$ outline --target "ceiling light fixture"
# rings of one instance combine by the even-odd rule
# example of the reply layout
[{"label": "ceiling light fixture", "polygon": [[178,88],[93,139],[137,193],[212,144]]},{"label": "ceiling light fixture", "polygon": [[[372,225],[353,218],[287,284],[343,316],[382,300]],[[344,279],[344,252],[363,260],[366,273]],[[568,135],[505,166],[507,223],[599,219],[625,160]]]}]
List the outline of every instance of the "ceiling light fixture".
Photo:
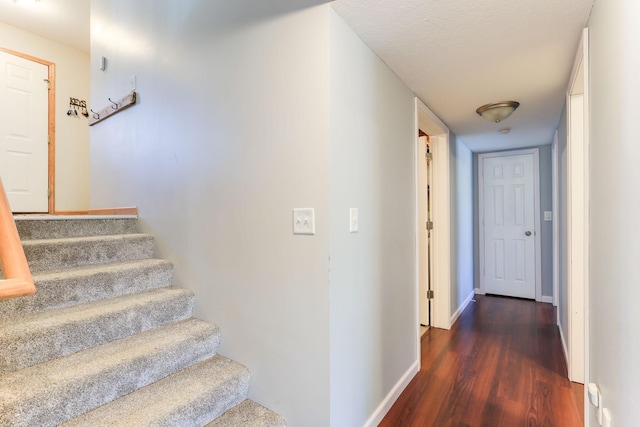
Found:
[{"label": "ceiling light fixture", "polygon": [[510,116],[519,106],[519,102],[513,101],[504,101],[502,102],[492,103],[484,105],[480,107],[476,110],[477,114],[486,119],[493,122],[498,123],[504,120]]}]

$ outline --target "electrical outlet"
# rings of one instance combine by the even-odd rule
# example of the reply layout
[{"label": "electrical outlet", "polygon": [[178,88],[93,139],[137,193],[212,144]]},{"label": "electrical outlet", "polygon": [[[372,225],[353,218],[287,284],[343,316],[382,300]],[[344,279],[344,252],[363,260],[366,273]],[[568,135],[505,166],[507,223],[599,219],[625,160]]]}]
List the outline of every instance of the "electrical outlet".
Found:
[{"label": "electrical outlet", "polygon": [[293,210],[293,234],[310,235],[315,235],[315,217],[313,208],[297,208]]},{"label": "electrical outlet", "polygon": [[600,391],[598,391],[598,400],[599,404],[597,414],[598,421],[600,426],[604,425],[603,424],[603,408],[604,404],[602,399],[602,395]]},{"label": "electrical outlet", "polygon": [[349,229],[350,233],[357,233],[359,230],[359,219],[358,208],[350,208],[350,218]]}]

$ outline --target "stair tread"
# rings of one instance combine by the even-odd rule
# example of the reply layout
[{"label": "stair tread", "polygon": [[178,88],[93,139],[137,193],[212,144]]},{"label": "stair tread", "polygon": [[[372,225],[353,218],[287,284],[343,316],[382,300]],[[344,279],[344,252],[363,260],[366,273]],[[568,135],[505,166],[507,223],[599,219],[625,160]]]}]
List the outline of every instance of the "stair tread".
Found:
[{"label": "stair tread", "polygon": [[65,427],[99,426],[104,427],[136,426],[136,427],[168,425],[193,426],[202,426],[214,419],[245,399],[249,387],[250,375],[245,367],[229,359],[217,355],[211,358],[187,368],[170,376],[78,417],[61,425]]},{"label": "stair tread", "polygon": [[64,237],[98,235],[127,234],[137,232],[137,218],[129,216],[68,216],[64,217],[58,216],[27,216],[15,215],[14,217],[21,239],[26,240],[43,238],[43,236],[56,237]]},{"label": "stair tread", "polygon": [[35,282],[44,280],[51,279],[62,279],[89,275],[102,272],[115,272],[138,266],[153,265],[171,265],[170,262],[162,259],[154,258],[148,258],[146,259],[141,259],[101,264],[81,266],[73,268],[69,268],[58,270],[53,270],[37,272],[32,275]]},{"label": "stair tread", "polygon": [[0,376],[3,385],[0,391],[0,425],[56,425],[174,373],[179,370],[213,356],[218,348],[220,332],[216,325],[194,318],[190,318],[82,351]]},{"label": "stair tread", "polygon": [[[91,346],[98,345],[174,321],[181,320],[190,316],[193,300],[193,293],[186,289],[169,286],[128,295],[57,309],[28,314],[20,317],[0,320],[0,372],[18,369],[78,351]],[[165,308],[161,312],[156,308]]]},{"label": "stair tread", "polygon": [[286,427],[286,423],[283,417],[276,413],[259,404],[254,401],[247,399],[229,410],[213,421],[204,427]]},{"label": "stair tread", "polygon": [[34,273],[44,271],[53,271],[83,266],[118,262],[130,260],[153,258],[154,240],[152,235],[141,233],[134,234],[128,234],[101,236],[69,237],[62,238],[26,240],[22,242],[30,269]]},{"label": "stair tread", "polygon": [[145,259],[106,264],[92,265],[69,269],[34,273],[33,278],[38,292],[33,296],[0,301],[0,319],[8,318],[51,309],[55,309],[102,299],[110,298],[154,288],[172,285],[172,264],[165,260],[151,258]]},{"label": "stair tread", "polygon": [[143,238],[153,238],[153,236],[149,234],[136,232],[138,233],[117,234],[107,235],[79,236],[73,237],[46,238],[25,240],[22,241],[23,246],[28,246],[49,243],[73,243],[82,242],[101,241],[105,240],[109,241],[114,240]]}]

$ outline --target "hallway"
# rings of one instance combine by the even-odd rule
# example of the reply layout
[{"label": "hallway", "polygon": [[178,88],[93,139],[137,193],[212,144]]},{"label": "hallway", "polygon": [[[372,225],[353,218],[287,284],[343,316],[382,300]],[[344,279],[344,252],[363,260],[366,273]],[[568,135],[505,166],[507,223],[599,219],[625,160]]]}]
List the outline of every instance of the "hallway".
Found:
[{"label": "hallway", "polygon": [[471,303],[451,330],[431,329],[422,338],[422,368],[391,409],[380,425],[384,427],[434,426],[441,427],[449,426],[486,427],[540,426],[577,427],[583,425],[582,386],[568,381],[559,333],[555,324],[555,311],[552,305],[525,300],[488,296],[476,296],[477,303]]}]

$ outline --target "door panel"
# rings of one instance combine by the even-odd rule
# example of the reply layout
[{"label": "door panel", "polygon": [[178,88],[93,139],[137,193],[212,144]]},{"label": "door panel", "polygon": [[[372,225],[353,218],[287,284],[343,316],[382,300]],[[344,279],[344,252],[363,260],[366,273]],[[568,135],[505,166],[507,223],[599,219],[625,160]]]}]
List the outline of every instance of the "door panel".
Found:
[{"label": "door panel", "polygon": [[420,226],[419,237],[419,319],[420,325],[430,326],[431,322],[431,305],[428,295],[428,291],[432,289],[431,282],[431,252],[430,231],[425,229],[427,223],[431,218],[431,199],[432,166],[426,157],[426,153],[430,150],[430,145],[426,136],[419,137],[418,150],[418,218]]},{"label": "door panel", "polygon": [[535,267],[534,188],[533,153],[498,157],[483,157],[484,176],[483,181],[484,206],[485,278],[485,289],[487,293],[535,299]]},{"label": "door panel", "polygon": [[0,116],[4,118],[0,123],[0,172],[12,212],[48,212],[48,66],[0,51]]}]

